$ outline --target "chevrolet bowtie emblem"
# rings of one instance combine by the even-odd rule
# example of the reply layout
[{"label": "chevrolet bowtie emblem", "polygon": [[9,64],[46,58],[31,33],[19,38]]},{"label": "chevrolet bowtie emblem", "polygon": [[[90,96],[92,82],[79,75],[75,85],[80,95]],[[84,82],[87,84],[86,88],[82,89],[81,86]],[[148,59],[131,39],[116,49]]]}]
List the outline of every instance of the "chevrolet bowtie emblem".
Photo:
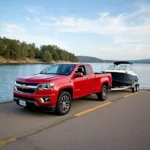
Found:
[{"label": "chevrolet bowtie emblem", "polygon": [[27,88],[28,87],[24,84],[20,87],[23,89]]}]

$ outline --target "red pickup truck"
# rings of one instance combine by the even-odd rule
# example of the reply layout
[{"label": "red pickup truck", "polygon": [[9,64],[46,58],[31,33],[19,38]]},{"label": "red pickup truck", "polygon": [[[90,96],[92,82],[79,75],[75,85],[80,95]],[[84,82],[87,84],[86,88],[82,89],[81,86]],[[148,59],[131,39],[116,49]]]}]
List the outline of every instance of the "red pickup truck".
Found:
[{"label": "red pickup truck", "polygon": [[49,109],[47,110],[55,112],[54,111],[59,115],[64,115],[68,113],[71,107],[71,104],[72,100],[93,94],[97,95],[98,99],[103,101],[107,99],[107,94],[110,87],[111,89],[112,82],[112,78],[111,74],[107,73],[95,73],[94,74],[93,69],[90,64],[76,63],[57,63],[59,64],[54,64],[49,66],[38,74],[17,78],[15,82],[14,93],[14,99],[18,105],[26,107],[31,106],[36,106],[40,108]]}]

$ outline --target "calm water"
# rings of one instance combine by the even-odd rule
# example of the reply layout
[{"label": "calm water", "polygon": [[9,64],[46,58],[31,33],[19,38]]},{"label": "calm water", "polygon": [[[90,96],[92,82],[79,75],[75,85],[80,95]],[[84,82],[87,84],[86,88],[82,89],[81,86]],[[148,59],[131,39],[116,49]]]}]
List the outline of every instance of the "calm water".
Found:
[{"label": "calm water", "polygon": [[[49,65],[41,64],[35,64],[33,65],[0,65],[0,101],[4,101],[11,100],[13,97],[13,88],[15,80],[18,77],[26,75],[38,73],[42,70],[48,66]],[[134,64],[135,71],[138,75],[140,79],[140,88],[144,89],[142,88],[150,89],[150,65],[148,64]],[[102,70],[104,70],[111,64],[97,63],[91,63],[91,64],[93,67],[95,72],[98,72]]]}]

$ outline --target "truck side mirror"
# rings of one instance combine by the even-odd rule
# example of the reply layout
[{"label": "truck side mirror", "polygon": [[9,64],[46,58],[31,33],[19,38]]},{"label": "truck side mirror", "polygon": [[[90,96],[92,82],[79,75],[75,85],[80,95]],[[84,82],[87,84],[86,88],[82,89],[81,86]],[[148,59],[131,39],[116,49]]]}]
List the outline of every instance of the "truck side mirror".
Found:
[{"label": "truck side mirror", "polygon": [[74,76],[75,78],[82,77],[83,77],[83,73],[79,72],[75,73]]}]

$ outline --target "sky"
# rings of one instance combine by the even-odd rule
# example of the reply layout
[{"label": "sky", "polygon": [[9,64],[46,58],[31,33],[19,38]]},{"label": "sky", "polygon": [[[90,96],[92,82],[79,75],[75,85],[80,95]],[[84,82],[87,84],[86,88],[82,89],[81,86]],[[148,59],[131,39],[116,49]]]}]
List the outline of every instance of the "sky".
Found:
[{"label": "sky", "polygon": [[0,36],[27,42],[28,43],[35,43],[37,47],[50,44],[58,45],[59,47],[77,55],[91,56],[96,57],[103,59],[129,60],[134,59],[139,59],[150,58],[150,1],[148,0],[143,1],[127,0],[59,0],[0,0]]}]

